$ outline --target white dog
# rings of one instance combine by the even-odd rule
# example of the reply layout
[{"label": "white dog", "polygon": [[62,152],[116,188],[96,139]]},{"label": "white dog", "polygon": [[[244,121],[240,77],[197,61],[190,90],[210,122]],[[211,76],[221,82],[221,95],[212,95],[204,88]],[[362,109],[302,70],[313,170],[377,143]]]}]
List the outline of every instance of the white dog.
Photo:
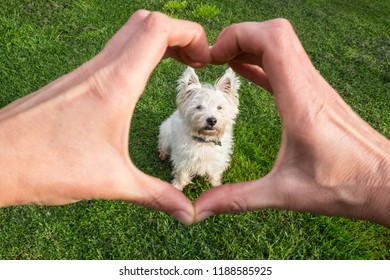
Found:
[{"label": "white dog", "polygon": [[172,182],[173,186],[180,190],[190,183],[193,177],[197,175],[204,177],[213,186],[220,185],[222,174],[229,164],[233,143],[233,126],[238,110],[239,101],[238,92],[240,82],[230,67],[226,72],[214,85],[200,83],[194,69],[188,67],[178,81],[178,93],[176,99],[178,109],[167,119],[161,124],[158,145],[160,160],[166,160],[169,155],[173,166],[173,172],[174,178]]}]

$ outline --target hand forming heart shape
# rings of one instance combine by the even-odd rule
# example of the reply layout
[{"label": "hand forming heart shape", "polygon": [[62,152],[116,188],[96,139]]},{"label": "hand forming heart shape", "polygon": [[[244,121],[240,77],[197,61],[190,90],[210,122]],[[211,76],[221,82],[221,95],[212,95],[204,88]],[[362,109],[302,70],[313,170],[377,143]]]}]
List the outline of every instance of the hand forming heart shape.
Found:
[{"label": "hand forming heart shape", "polygon": [[[202,27],[196,23],[172,19],[164,15],[143,10],[135,13],[128,22],[109,42],[102,52],[85,64],[34,93],[12,103],[0,111],[0,145],[7,148],[1,151],[0,164],[2,177],[0,207],[28,203],[54,205],[69,203],[87,199],[118,199],[128,201],[171,214],[186,224],[197,222],[213,214],[268,208],[288,209],[366,219],[389,225],[390,221],[386,212],[389,208],[389,142],[357,116],[315,69],[288,21],[280,19],[259,23],[245,23],[233,25],[223,30],[211,50]],[[268,175],[255,181],[217,187],[205,193],[193,204],[180,192],[167,183],[143,173],[132,164],[128,151],[129,129],[134,109],[151,73],[161,59],[166,57],[172,57],[190,66],[201,67],[209,63],[218,64],[228,63],[237,73],[272,92],[283,123],[282,145],[273,169]]]}]

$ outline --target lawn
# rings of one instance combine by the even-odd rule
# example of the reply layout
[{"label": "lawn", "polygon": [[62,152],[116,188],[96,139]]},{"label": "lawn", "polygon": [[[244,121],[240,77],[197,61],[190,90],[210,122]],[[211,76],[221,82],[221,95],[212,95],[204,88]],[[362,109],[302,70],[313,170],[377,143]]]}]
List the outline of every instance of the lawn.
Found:
[{"label": "lawn", "polygon": [[[293,1],[271,0],[180,1],[144,0],[128,1],[118,0],[0,0],[0,107],[43,86],[58,77],[70,71],[97,54],[132,13],[141,8],[162,11],[175,17],[197,21],[203,25],[211,45],[222,28],[236,22],[249,21],[261,21],[277,17],[285,17],[291,21],[316,67],[358,114],[386,137],[390,137],[390,2],[363,0],[348,1],[302,0]],[[70,205],[57,207],[22,206],[0,209],[0,259],[390,259],[390,229],[367,222],[286,211],[266,210],[233,215],[219,215],[193,226],[185,226],[165,214],[123,202],[113,201],[88,201]],[[234,133],[236,141],[231,165],[224,175],[224,183],[236,182],[258,178],[270,172],[280,144],[281,124],[271,95],[241,78],[240,111]],[[145,173],[170,181],[171,165],[158,160],[157,145],[158,125],[175,110],[176,81],[185,67],[177,62],[169,59],[161,62],[152,75],[143,96],[138,104],[132,124],[129,147],[134,163]],[[197,72],[203,82],[212,82],[224,73],[225,66],[209,66]],[[193,200],[210,187],[201,179],[196,179],[194,184],[185,189],[185,194]]]}]

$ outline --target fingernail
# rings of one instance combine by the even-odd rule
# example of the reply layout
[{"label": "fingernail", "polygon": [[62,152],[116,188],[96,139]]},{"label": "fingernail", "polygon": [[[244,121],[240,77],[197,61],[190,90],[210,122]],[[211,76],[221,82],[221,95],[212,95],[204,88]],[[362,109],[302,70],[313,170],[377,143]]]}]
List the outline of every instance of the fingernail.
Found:
[{"label": "fingernail", "polygon": [[188,213],[182,210],[180,210],[173,212],[171,215],[181,222],[182,223],[186,225],[190,225],[193,224],[194,221],[194,217]]},{"label": "fingernail", "polygon": [[195,220],[197,222],[198,222],[202,221],[211,216],[215,214],[213,211],[204,211],[196,215]]}]

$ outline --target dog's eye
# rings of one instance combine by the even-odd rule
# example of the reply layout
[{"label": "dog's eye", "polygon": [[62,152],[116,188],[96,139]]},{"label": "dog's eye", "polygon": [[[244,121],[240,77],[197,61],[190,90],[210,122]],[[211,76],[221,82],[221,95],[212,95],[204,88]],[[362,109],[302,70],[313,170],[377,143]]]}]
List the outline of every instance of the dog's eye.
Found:
[{"label": "dog's eye", "polygon": [[220,110],[222,109],[222,106],[218,106],[217,109]]},{"label": "dog's eye", "polygon": [[201,110],[203,108],[202,105],[198,105],[196,108],[196,109]]}]

